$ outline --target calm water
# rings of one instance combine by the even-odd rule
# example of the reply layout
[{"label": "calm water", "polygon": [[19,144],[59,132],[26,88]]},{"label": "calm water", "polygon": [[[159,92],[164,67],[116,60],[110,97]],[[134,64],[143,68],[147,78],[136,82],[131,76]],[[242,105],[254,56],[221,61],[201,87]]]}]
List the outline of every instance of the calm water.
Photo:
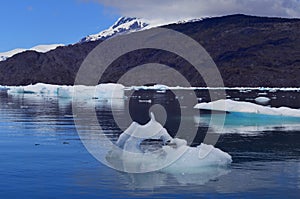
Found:
[{"label": "calm water", "polygon": [[[156,172],[144,174],[129,174],[116,171],[103,165],[87,152],[80,140],[74,125],[74,119],[72,115],[72,107],[70,99],[60,99],[30,94],[20,95],[8,95],[3,91],[0,96],[0,198],[127,198],[183,198],[224,198],[228,197],[243,198],[297,198],[300,194],[300,121],[294,118],[279,122],[275,120],[270,123],[261,121],[270,121],[269,118],[258,118],[255,124],[256,128],[245,128],[242,123],[227,126],[226,134],[222,134],[216,146],[233,156],[233,163],[229,169],[208,169],[192,175],[181,173],[172,173]],[[119,118],[125,117],[124,110],[126,103],[130,103],[132,117],[141,123],[147,122],[148,118],[147,112],[152,103],[160,103],[169,108],[170,113],[174,113],[174,117],[169,116],[165,127],[171,132],[175,132],[177,127],[176,118],[177,109],[172,106],[177,103],[169,93],[160,93],[149,91],[134,94],[131,98],[124,100],[95,100],[99,122],[114,141],[122,131],[115,125],[109,108],[114,107]],[[253,102],[254,98],[258,96],[267,96],[272,98],[271,105],[276,107],[285,106],[300,108],[299,92],[290,92],[262,93],[258,91],[247,92],[227,91],[228,98]],[[190,129],[197,128],[199,133],[192,144],[197,145],[201,142],[205,133],[205,128],[197,119],[199,115],[191,115],[186,118],[193,124]],[[207,92],[199,90],[197,94],[201,101],[209,100]],[[226,122],[230,124],[235,121],[235,117],[228,117]],[[190,91],[182,91],[182,101]],[[143,99],[152,99],[151,103],[143,101]],[[186,108],[192,108],[194,105],[186,105]],[[266,126],[269,128],[257,128]]]}]

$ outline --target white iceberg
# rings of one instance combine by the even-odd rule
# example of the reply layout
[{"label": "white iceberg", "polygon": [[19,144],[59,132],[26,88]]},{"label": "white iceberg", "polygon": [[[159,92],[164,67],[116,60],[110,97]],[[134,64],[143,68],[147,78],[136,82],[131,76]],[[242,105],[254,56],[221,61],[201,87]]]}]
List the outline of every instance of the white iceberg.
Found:
[{"label": "white iceberg", "polygon": [[52,95],[57,94],[57,90],[58,86],[54,85],[38,83],[38,84],[23,86],[8,86],[8,93],[11,94],[39,94]]},{"label": "white iceberg", "polygon": [[294,117],[300,117],[300,110],[298,109],[294,109],[286,107],[282,107],[278,108],[270,107],[259,105],[252,103],[249,102],[235,101],[228,99],[223,99],[217,101],[206,103],[200,103],[194,106],[194,108],[199,109],[205,110],[220,111],[229,112],[248,113],[277,116]]},{"label": "white iceberg", "polygon": [[94,86],[83,86],[79,85],[73,86],[59,85],[55,85],[40,83],[36,83],[38,84],[23,86],[8,86],[6,87],[8,94],[38,94],[48,96],[56,96],[62,98],[72,98],[75,94],[76,98],[88,99],[99,98],[109,98],[107,99],[116,98],[124,98],[124,86],[119,84],[101,84]]},{"label": "white iceberg", "polygon": [[266,97],[257,97],[256,99],[255,97],[255,102],[262,105],[266,105],[272,100],[270,98]]},{"label": "white iceberg", "polygon": [[[151,119],[147,124],[143,125],[133,122],[125,132],[120,135],[114,147],[106,154],[106,159],[110,166],[118,170],[125,171],[131,173],[141,173],[154,171],[158,170],[170,172],[182,172],[191,171],[207,167],[222,167],[230,164],[232,160],[230,155],[210,145],[202,144],[197,147],[188,147],[186,140],[175,138],[173,139],[162,125],[156,121],[153,114],[151,114]],[[148,139],[161,139],[165,145],[155,151],[146,152],[142,150],[141,145],[142,142]]]}]

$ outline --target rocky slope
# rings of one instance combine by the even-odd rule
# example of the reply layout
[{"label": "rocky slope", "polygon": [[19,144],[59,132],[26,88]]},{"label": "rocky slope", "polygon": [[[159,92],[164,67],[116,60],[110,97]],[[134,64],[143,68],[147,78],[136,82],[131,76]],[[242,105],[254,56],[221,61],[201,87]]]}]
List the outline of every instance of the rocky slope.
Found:
[{"label": "rocky slope", "polygon": [[29,51],[33,51],[40,52],[44,53],[54,49],[60,46],[65,46],[62,44],[51,44],[49,45],[40,45],[33,47],[29,49],[25,49],[21,48],[14,49],[6,52],[1,52],[0,55],[0,61],[3,61],[10,57],[11,57],[22,52]]}]

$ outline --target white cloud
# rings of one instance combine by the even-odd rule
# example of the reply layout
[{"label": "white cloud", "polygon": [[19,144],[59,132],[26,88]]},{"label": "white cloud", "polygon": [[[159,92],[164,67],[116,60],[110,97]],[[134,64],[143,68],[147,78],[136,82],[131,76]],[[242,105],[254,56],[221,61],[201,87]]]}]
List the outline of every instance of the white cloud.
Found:
[{"label": "white cloud", "polygon": [[239,13],[252,15],[267,16],[290,17],[300,17],[300,0],[128,0],[124,1],[114,0],[96,0],[104,5],[115,9],[120,14],[126,16],[134,16],[144,18],[155,23],[161,23],[202,17],[215,16],[220,16]]}]

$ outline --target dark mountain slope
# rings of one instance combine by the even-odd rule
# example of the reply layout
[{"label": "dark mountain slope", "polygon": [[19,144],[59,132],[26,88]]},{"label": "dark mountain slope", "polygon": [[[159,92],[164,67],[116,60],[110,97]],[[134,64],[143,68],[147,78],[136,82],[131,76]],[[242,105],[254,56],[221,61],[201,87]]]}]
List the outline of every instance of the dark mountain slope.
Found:
[{"label": "dark mountain slope", "polygon": [[[222,74],[224,80],[225,86],[243,86],[300,87],[300,62],[300,19],[291,19],[269,18],[240,15],[233,15],[224,17],[211,18],[196,22],[192,22],[183,24],[172,24],[165,27],[179,31],[190,36],[203,45],[213,58]],[[76,73],[80,65],[86,56],[100,41],[96,41],[61,47],[47,53],[26,52],[16,55],[9,59],[0,63],[0,85],[21,85],[40,82],[58,84],[73,84]],[[192,80],[194,85],[199,86],[205,86],[202,80],[189,71],[188,63],[174,55],[157,51],[152,52],[135,52],[122,57],[114,63],[115,68],[107,72],[106,79],[103,79],[104,82],[114,81],[114,77],[119,75],[126,71],[130,66],[154,61],[159,57],[161,62],[181,69]]]}]

